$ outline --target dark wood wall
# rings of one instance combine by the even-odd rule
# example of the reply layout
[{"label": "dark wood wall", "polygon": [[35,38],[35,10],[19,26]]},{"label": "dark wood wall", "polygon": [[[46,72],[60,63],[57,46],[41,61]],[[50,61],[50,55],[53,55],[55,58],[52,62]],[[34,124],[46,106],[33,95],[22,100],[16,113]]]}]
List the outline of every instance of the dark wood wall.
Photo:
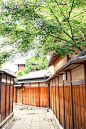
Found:
[{"label": "dark wood wall", "polygon": [[0,82],[0,87],[1,91],[0,95],[1,94],[0,100],[1,98],[0,102],[1,100],[0,109],[0,113],[1,117],[0,118],[0,122],[1,122],[8,116],[13,112],[13,81],[11,85],[11,77],[8,78],[10,78],[10,82],[8,84],[7,79],[7,75],[6,77],[6,81],[4,82]]}]

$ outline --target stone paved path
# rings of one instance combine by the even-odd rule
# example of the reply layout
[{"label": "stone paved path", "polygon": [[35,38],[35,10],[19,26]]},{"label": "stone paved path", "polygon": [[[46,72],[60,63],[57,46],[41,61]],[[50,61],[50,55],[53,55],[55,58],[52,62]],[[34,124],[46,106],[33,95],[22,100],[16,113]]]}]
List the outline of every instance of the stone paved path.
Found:
[{"label": "stone paved path", "polygon": [[59,129],[57,126],[56,122],[54,121],[51,114],[48,110],[49,109],[41,108],[26,106],[24,106],[14,105],[14,119],[15,117],[14,121],[12,121],[8,127],[5,128],[8,129]]}]

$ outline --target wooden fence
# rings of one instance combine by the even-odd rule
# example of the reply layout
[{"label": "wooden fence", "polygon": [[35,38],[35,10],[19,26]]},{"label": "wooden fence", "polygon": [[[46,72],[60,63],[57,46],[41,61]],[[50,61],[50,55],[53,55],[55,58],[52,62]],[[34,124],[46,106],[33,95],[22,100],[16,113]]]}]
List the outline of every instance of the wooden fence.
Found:
[{"label": "wooden fence", "polygon": [[[19,87],[14,87],[14,102],[17,103],[21,103],[27,105],[35,106],[44,107],[49,107],[49,101],[48,94],[49,96],[48,89],[48,85],[44,83],[45,86],[41,86],[41,83],[37,83],[34,87],[32,83],[32,86],[31,83],[27,83],[29,84],[27,86]],[[24,87],[24,91],[22,90]]]},{"label": "wooden fence", "polygon": [[1,77],[0,84],[0,123],[8,116],[13,112],[13,81],[11,85],[11,78],[10,76],[10,81],[8,84],[7,80],[7,76],[6,78],[6,82],[2,82],[1,80],[3,79]]},{"label": "wooden fence", "polygon": [[[85,93],[85,84],[83,85],[76,85],[74,84],[78,84],[73,82],[75,81],[68,83],[64,83],[64,80],[63,83],[59,83],[59,77],[60,76],[56,77],[50,81],[50,107],[62,126],[66,129],[86,129],[86,110]],[[57,81],[58,78],[58,83]],[[77,83],[79,84],[79,82]]]}]

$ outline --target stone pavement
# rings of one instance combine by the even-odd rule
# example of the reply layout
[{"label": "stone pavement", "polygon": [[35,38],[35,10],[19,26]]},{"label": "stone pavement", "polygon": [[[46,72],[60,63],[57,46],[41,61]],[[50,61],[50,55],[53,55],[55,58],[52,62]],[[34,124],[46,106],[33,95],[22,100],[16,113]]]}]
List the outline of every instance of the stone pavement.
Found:
[{"label": "stone pavement", "polygon": [[52,116],[48,109],[46,108],[32,107],[33,106],[21,105],[22,106],[18,105],[14,105],[14,120],[9,123],[7,127],[4,128],[7,129],[59,129],[57,125],[57,124],[52,117]]}]

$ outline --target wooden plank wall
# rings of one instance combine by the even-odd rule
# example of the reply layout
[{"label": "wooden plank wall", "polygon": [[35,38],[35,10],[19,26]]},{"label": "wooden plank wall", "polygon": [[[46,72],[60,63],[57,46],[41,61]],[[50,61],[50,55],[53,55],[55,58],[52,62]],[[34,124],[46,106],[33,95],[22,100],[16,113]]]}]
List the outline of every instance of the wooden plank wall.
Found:
[{"label": "wooden plank wall", "polygon": [[13,98],[13,102],[17,103],[17,87],[14,87]]},{"label": "wooden plank wall", "polygon": [[[21,103],[27,105],[37,106],[40,107],[38,106],[43,107],[49,107],[48,92],[48,84],[42,83],[37,83],[33,84],[35,83],[31,84],[30,83],[26,84],[22,87],[15,87],[14,90],[14,102]],[[17,102],[16,99],[16,91],[17,93]],[[24,88],[24,91],[22,91],[22,88]]]},{"label": "wooden plank wall", "polygon": [[40,87],[40,107],[49,107],[48,98],[48,87]]},{"label": "wooden plank wall", "polygon": [[1,120],[2,122],[5,118],[5,85],[1,85]]},{"label": "wooden plank wall", "polygon": [[13,112],[13,85],[9,85],[11,84],[8,85],[7,83],[7,87],[6,85],[1,85],[1,122],[8,116]]},{"label": "wooden plank wall", "polygon": [[14,112],[13,111],[13,86],[11,84],[10,89],[10,113]]},{"label": "wooden plank wall", "polygon": [[17,103],[22,103],[22,87],[17,87]]},{"label": "wooden plank wall", "polygon": [[23,95],[23,104],[28,105],[30,105],[30,88],[24,88]]},{"label": "wooden plank wall", "polygon": [[[86,124],[85,121],[86,118],[85,117],[86,110],[85,103],[85,85],[72,85],[72,96],[73,96],[71,99],[71,89],[70,85],[64,85],[64,86],[58,81],[59,77],[56,77],[50,81],[50,108],[51,108],[53,112],[56,116],[60,123],[64,128],[65,129],[85,129]],[[73,103],[73,111],[72,109],[71,102]],[[72,99],[74,101],[71,101]],[[55,88],[56,85],[56,90]],[[55,104],[56,102],[56,106]],[[73,82],[74,84],[74,81]]]},{"label": "wooden plank wall", "polygon": [[34,106],[39,106],[39,87],[35,87],[31,88],[31,105]]},{"label": "wooden plank wall", "polygon": [[15,98],[16,94],[15,96],[16,92],[15,94],[16,88],[14,86],[13,98],[13,102],[17,103],[16,102]]}]

